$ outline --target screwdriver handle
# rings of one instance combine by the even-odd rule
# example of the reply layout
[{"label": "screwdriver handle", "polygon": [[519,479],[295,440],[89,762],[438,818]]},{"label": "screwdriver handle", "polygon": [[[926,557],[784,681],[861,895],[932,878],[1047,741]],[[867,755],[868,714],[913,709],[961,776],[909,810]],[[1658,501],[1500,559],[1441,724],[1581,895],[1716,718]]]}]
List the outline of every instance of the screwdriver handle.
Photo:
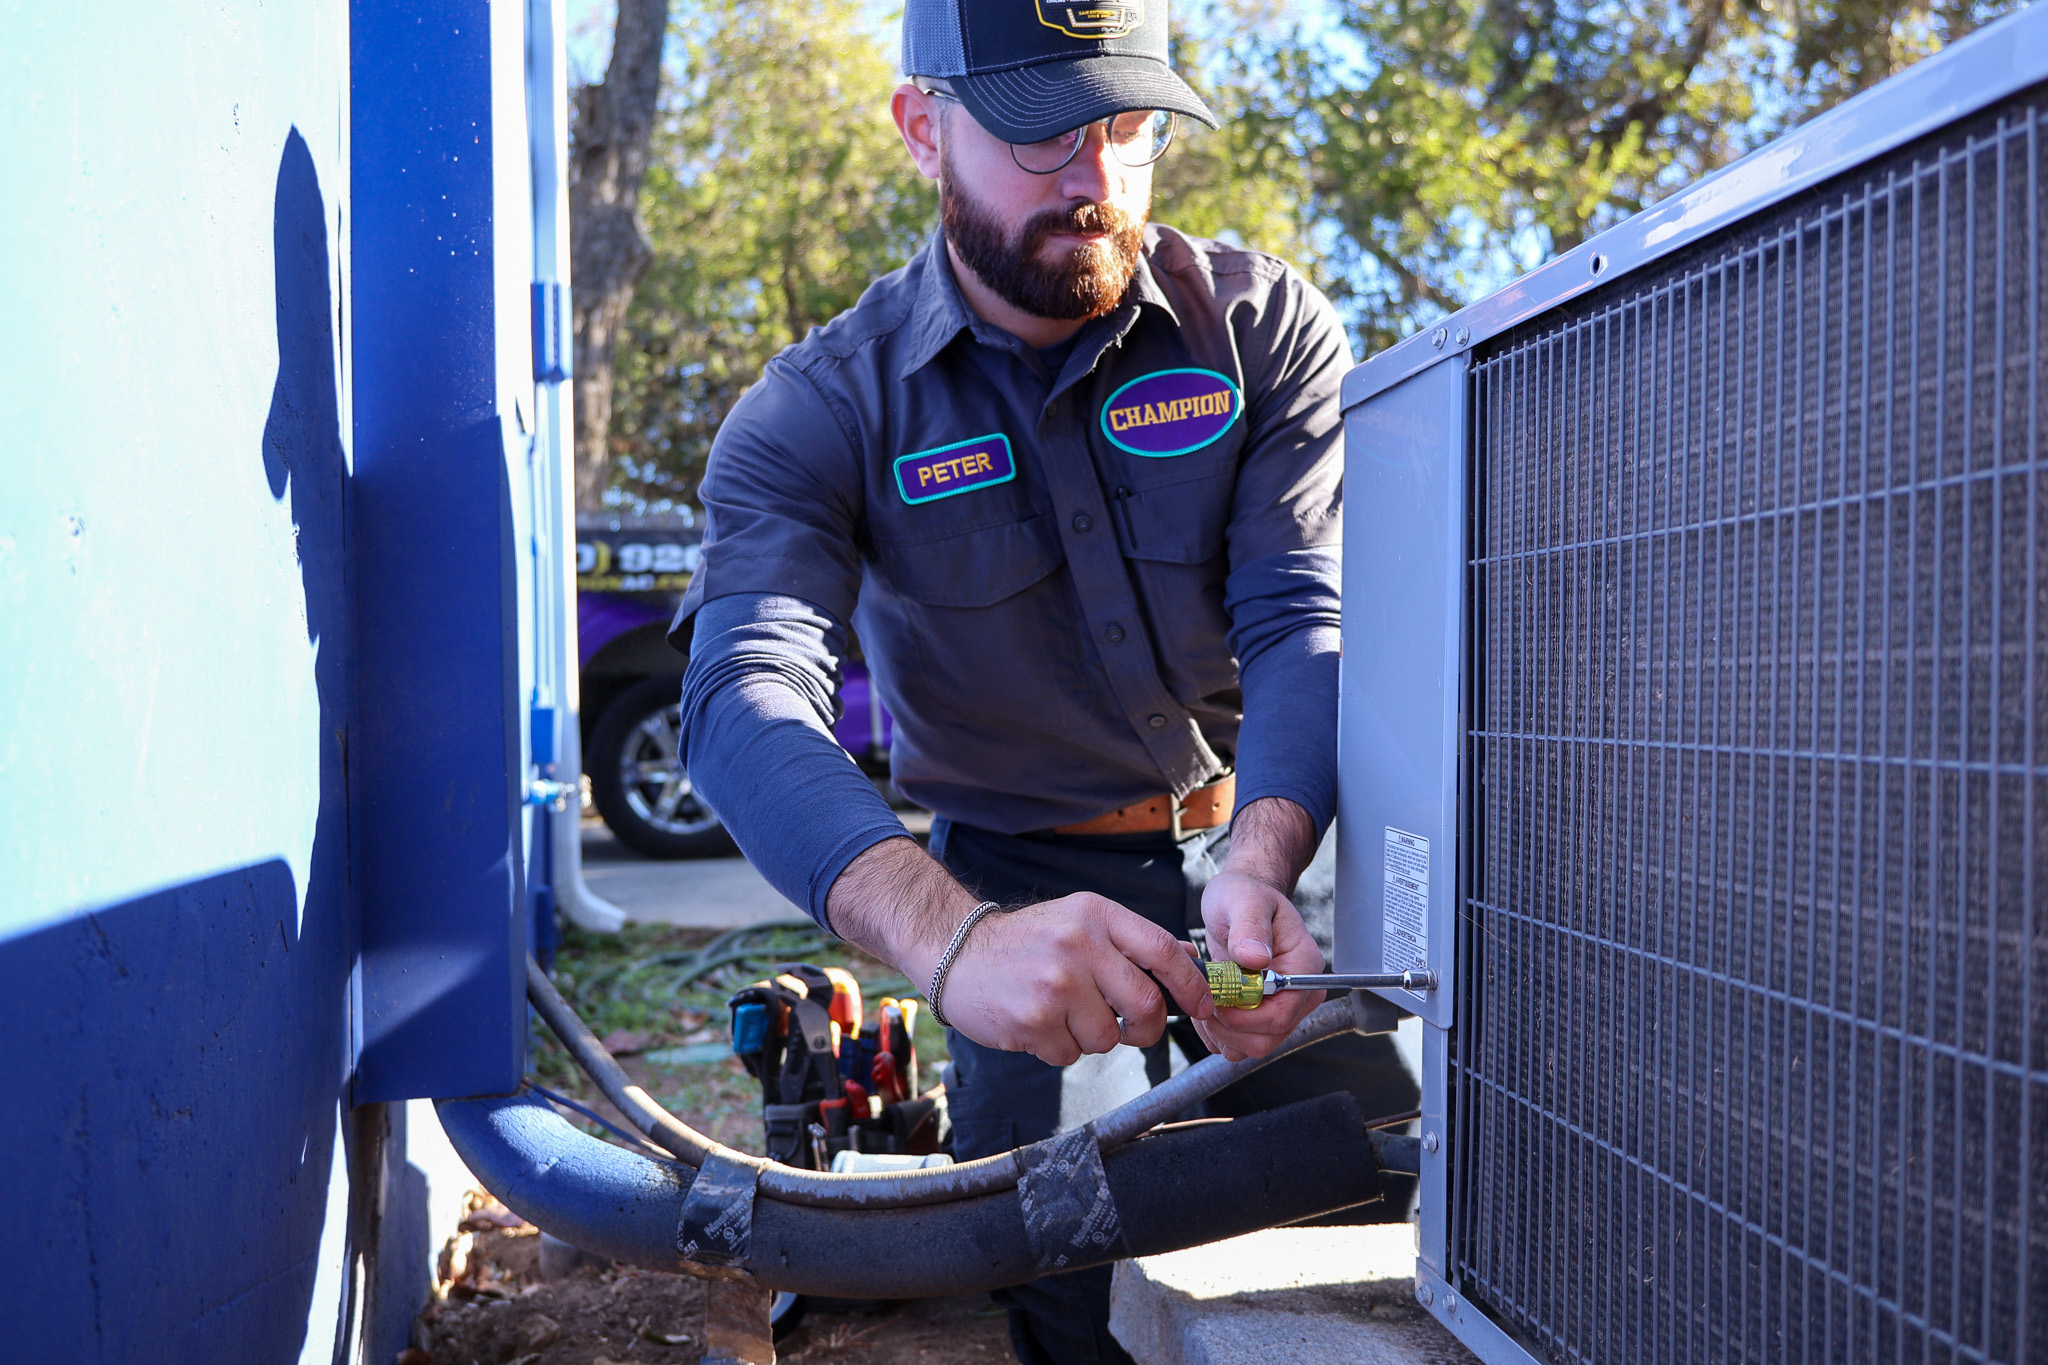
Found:
[{"label": "screwdriver handle", "polygon": [[1203,964],[1209,989],[1215,1004],[1222,1008],[1253,1009],[1260,1004],[1265,994],[1264,974],[1255,973],[1247,974],[1237,963],[1226,960],[1212,960]]},{"label": "screwdriver handle", "polygon": [[1373,988],[1399,988],[1414,991],[1431,991],[1437,987],[1435,972],[1414,970],[1394,973],[1307,975],[1280,975],[1272,972],[1248,973],[1236,963],[1225,960],[1203,963],[1211,996],[1219,1007],[1248,1009],[1257,1008],[1265,996],[1280,990],[1343,990]]}]

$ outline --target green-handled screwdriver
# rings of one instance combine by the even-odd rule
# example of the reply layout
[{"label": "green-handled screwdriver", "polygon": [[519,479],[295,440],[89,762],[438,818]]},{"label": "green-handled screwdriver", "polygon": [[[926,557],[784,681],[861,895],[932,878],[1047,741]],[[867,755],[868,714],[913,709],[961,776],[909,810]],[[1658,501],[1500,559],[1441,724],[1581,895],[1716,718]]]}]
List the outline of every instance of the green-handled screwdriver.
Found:
[{"label": "green-handled screwdriver", "polygon": [[1220,1007],[1253,1009],[1267,996],[1283,990],[1319,990],[1342,991],[1369,988],[1398,988],[1413,991],[1434,991],[1438,980],[1434,971],[1416,970],[1387,973],[1305,974],[1281,974],[1270,971],[1247,974],[1236,962],[1211,960],[1203,963],[1211,996]]}]

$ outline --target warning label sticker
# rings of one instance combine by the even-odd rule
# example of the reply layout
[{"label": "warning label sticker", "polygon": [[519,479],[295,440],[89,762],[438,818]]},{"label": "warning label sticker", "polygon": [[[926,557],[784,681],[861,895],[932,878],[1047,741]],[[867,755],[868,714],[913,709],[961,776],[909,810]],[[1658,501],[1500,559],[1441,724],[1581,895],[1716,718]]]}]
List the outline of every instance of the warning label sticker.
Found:
[{"label": "warning label sticker", "polygon": [[1429,839],[1389,826],[1385,831],[1382,971],[1392,972],[1428,968],[1428,925]]}]

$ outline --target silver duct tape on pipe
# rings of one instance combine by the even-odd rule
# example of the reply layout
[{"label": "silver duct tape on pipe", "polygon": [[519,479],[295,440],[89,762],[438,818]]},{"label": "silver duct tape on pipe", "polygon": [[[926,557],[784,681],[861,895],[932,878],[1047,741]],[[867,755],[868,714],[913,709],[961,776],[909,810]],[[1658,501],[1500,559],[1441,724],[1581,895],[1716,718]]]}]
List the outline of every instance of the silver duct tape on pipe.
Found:
[{"label": "silver duct tape on pipe", "polygon": [[[714,1156],[758,1168],[760,1194],[790,1203],[820,1208],[877,1209],[927,1206],[1014,1189],[1025,1169],[1016,1151],[935,1169],[895,1172],[841,1173],[804,1171],[743,1154],[713,1142],[666,1111],[631,1080],[529,956],[528,991],[535,1008],[606,1098],[656,1145],[692,1167]],[[1355,1027],[1350,1002],[1341,999],[1319,1006],[1270,1054],[1233,1063],[1214,1055],[1190,1066],[1164,1084],[1094,1120],[1089,1127],[1103,1151],[1118,1147],[1275,1060]]]}]

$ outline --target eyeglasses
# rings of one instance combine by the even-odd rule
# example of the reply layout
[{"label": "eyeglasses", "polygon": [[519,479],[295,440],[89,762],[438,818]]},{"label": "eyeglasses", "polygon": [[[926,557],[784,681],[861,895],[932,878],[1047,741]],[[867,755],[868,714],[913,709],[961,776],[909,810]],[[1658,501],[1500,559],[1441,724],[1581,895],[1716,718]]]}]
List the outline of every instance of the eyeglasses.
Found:
[{"label": "eyeglasses", "polygon": [[[1099,121],[1113,155],[1122,164],[1133,169],[1151,165],[1162,157],[1174,138],[1178,116],[1165,110],[1139,110],[1120,113]],[[1051,175],[1065,168],[1076,156],[1093,122],[1032,143],[1007,143],[1014,162],[1024,171],[1038,175]],[[963,104],[956,95],[930,88],[922,93]]]}]

